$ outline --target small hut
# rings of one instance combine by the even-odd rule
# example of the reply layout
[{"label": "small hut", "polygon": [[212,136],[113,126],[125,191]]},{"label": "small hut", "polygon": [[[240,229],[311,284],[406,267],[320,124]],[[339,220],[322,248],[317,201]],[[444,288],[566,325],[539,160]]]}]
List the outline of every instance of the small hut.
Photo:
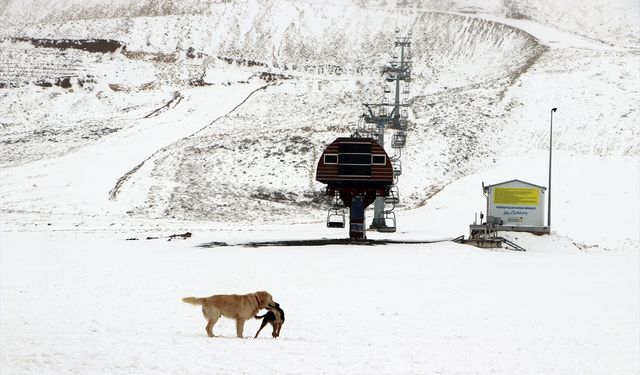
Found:
[{"label": "small hut", "polygon": [[342,203],[331,208],[328,217],[327,227],[343,227],[343,220],[333,223],[331,219],[333,211],[349,208],[350,215],[349,222],[350,238],[357,239],[366,239],[365,228],[365,208],[375,201],[376,197],[387,197],[393,182],[393,164],[382,146],[375,140],[371,138],[343,137],[337,139],[327,146],[317,163],[316,180],[327,185],[326,194],[333,197],[338,197]]},{"label": "small hut", "polygon": [[485,186],[483,182],[483,192],[487,199],[487,223],[494,225],[496,230],[511,231],[524,231],[538,233],[549,233],[549,227],[544,225],[545,199],[546,188],[544,187],[520,180],[512,180]]}]

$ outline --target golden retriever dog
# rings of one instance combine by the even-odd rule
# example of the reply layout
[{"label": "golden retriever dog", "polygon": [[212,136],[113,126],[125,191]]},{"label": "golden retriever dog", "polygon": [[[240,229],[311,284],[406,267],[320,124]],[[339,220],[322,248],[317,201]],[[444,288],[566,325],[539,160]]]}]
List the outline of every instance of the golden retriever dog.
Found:
[{"label": "golden retriever dog", "polygon": [[246,321],[253,318],[257,314],[260,309],[274,308],[276,306],[270,294],[265,291],[258,291],[258,292],[242,295],[215,295],[208,297],[201,298],[193,297],[185,297],[181,301],[195,305],[201,305],[203,314],[207,321],[206,330],[209,337],[216,337],[213,333],[213,327],[221,315],[236,320],[236,329],[237,337],[243,338],[243,328]]}]

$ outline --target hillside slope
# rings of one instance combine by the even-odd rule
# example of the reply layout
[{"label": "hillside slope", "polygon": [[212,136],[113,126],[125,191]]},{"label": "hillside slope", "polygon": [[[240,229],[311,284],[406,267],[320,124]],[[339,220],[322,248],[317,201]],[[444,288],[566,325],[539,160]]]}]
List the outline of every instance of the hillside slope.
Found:
[{"label": "hillside slope", "polygon": [[[217,121],[211,116],[199,126],[202,131],[157,152],[140,158],[130,166],[131,170],[150,157],[146,166],[130,174],[120,185],[118,198],[131,202],[130,212],[157,217],[208,219],[214,212],[229,219],[272,220],[276,210],[281,220],[290,217],[286,204],[305,205],[318,201],[319,184],[313,182],[316,159],[328,141],[347,133],[364,109],[360,103],[379,100],[383,89],[380,71],[391,51],[394,24],[405,23],[413,32],[415,120],[411,130],[417,135],[410,148],[428,138],[424,136],[432,120],[423,94],[446,95],[438,101],[461,101],[470,106],[470,115],[486,106],[496,106],[496,99],[544,50],[530,35],[494,22],[426,11],[412,16],[406,12],[390,13],[380,9],[347,8],[355,21],[343,28],[341,8],[299,3],[261,2],[252,14],[245,14],[245,3],[220,4],[220,14],[132,18],[124,29],[121,20],[107,18],[88,21],[76,21],[21,31],[34,39],[54,37],[118,39],[127,49],[98,57],[83,51],[67,50],[63,52],[92,67],[92,84],[78,92],[60,92],[68,100],[56,100],[57,111],[80,112],[99,103],[118,112],[123,119],[107,126],[100,112],[90,111],[96,120],[71,121],[57,126],[48,113],[35,113],[37,127],[32,118],[22,118],[25,102],[6,97],[12,120],[5,136],[7,166],[69,152],[79,143],[99,142],[100,136],[88,139],[82,132],[88,125],[117,132],[136,131],[136,124],[182,120],[185,112],[180,110],[191,98],[150,118],[140,119],[160,105],[150,91],[159,92],[167,103],[175,96],[189,98],[208,93],[187,85],[199,75],[212,84],[241,86],[252,76],[270,77],[269,87],[255,94],[231,115]],[[426,148],[419,154],[409,151],[409,163],[417,159],[450,164],[451,173],[431,177],[408,190],[406,204],[410,207],[427,198],[427,192],[461,174],[458,167],[467,168],[471,150],[478,156],[486,155],[488,147],[480,134],[498,132],[499,128],[486,126],[489,119],[460,121],[457,110],[441,121],[452,132],[480,133],[467,139],[447,138],[448,150],[443,153]],[[16,83],[17,89],[34,102],[51,93]],[[148,30],[166,30],[162,39],[155,39],[156,31],[144,45],[139,38]],[[42,49],[22,47],[22,52],[36,58]],[[110,103],[131,103],[132,98],[139,109],[116,107]],[[190,108],[188,116],[195,117],[207,106]],[[186,58],[186,45],[202,57]],[[257,204],[267,204],[262,210],[240,208]],[[214,79],[226,75],[239,78],[225,82]],[[158,58],[158,53],[176,57],[166,60]],[[205,97],[200,102],[215,101],[215,96]],[[7,50],[21,46],[5,43]],[[240,23],[222,14],[233,14]],[[136,202],[131,196],[147,198]],[[51,141],[62,145],[49,148]],[[271,14],[280,15],[276,23]],[[233,25],[247,29],[239,32]],[[207,33],[208,25],[217,25]],[[70,115],[57,117],[72,120]]]},{"label": "hillside slope", "polygon": [[[638,21],[623,14],[635,12],[634,5],[613,7],[610,15],[620,15],[619,22],[605,32],[594,26],[593,11],[581,18],[564,6],[522,2],[494,3],[459,2],[446,9],[434,2],[386,4],[371,2],[225,1],[164,2],[164,9],[151,2],[93,1],[90,2],[6,2],[1,10],[5,39],[0,46],[0,103],[4,110],[1,116],[2,215],[101,216],[239,222],[295,222],[323,220],[323,186],[313,180],[318,154],[336,137],[348,134],[363,110],[361,103],[379,101],[384,87],[380,69],[388,60],[396,27],[413,32],[413,74],[409,140],[403,155],[403,175],[399,185],[405,210],[424,206],[435,193],[454,181],[504,161],[536,154],[547,147],[549,107],[559,107],[554,135],[555,148],[569,155],[634,158],[640,153],[638,123],[639,46],[634,38]],[[52,47],[48,39],[63,42],[95,39],[117,41],[119,47],[111,52],[90,52],[86,47],[63,49]],[[136,147],[135,139],[148,139],[144,147]],[[544,19],[547,28],[540,32],[537,19]],[[565,18],[554,25],[552,12]],[[100,177],[87,178],[88,170]],[[554,27],[576,34],[558,32]]]}]

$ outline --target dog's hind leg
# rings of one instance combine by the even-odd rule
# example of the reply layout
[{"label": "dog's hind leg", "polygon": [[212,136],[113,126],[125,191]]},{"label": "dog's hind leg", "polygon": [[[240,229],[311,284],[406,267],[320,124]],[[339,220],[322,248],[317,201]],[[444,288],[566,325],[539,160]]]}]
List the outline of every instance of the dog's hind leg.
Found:
[{"label": "dog's hind leg", "polygon": [[206,330],[209,337],[215,337],[212,330],[214,326],[218,319],[218,317],[213,317],[208,319],[208,322],[206,326]]},{"label": "dog's hind leg", "polygon": [[264,319],[261,324],[261,325],[254,338],[257,338],[259,333],[260,333],[260,331],[267,325],[267,321],[268,320]]},{"label": "dog's hind leg", "polygon": [[208,336],[211,337],[215,337],[215,336],[212,331],[213,327],[221,315],[220,311],[218,309],[214,308],[205,308],[203,305],[203,314],[207,320],[206,331]]},{"label": "dog's hind leg", "polygon": [[276,336],[274,337],[279,337],[282,326],[282,323],[278,323],[277,325]]}]

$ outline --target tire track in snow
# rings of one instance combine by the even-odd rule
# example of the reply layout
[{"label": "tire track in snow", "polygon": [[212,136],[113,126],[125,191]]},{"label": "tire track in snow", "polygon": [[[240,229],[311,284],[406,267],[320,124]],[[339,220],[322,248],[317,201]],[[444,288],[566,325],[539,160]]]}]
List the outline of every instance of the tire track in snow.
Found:
[{"label": "tire track in snow", "polygon": [[166,109],[172,109],[176,107],[184,97],[179,91],[178,91],[174,93],[174,97],[164,105],[156,109],[142,118],[146,119],[152,117],[158,116],[160,113]]},{"label": "tire track in snow", "polygon": [[109,192],[109,200],[115,200],[120,192],[125,182],[132,176],[148,161],[161,152],[166,150],[176,143],[185,139],[192,137],[218,121],[230,115],[246,102],[252,95],[261,90],[265,90],[274,83],[269,83],[258,88],[252,91],[238,104],[228,112],[216,118],[211,122],[205,126],[191,134],[185,137],[183,137],[164,147],[156,151],[118,179],[113,187]]}]

